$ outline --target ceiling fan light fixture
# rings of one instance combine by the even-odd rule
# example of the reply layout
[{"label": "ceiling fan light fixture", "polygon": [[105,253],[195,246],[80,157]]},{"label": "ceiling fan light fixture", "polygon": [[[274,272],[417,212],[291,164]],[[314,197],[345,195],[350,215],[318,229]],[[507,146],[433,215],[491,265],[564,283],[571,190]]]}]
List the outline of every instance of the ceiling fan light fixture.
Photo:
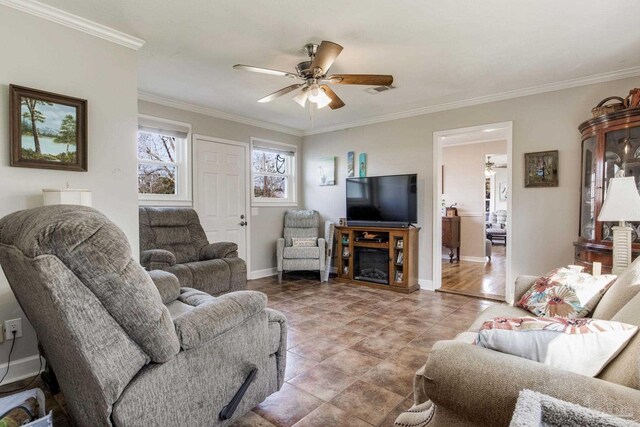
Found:
[{"label": "ceiling fan light fixture", "polygon": [[307,99],[308,97],[308,90],[302,90],[292,99],[297,103],[302,107],[305,108]]},{"label": "ceiling fan light fixture", "polygon": [[309,86],[308,91],[308,100],[311,102],[316,103],[320,97],[323,92],[317,83],[314,83]]},{"label": "ceiling fan light fixture", "polygon": [[324,90],[320,89],[320,95],[318,95],[316,102],[317,108],[320,109],[325,107],[331,103],[332,99],[326,94]]}]

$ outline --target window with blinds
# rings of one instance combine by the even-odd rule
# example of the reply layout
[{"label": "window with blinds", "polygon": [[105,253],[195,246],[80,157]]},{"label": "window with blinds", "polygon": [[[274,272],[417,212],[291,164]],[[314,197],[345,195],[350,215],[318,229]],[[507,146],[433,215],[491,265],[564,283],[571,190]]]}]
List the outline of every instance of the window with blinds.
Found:
[{"label": "window with blinds", "polygon": [[252,204],[257,206],[262,205],[280,205],[285,204],[290,205],[296,203],[296,146],[257,139],[252,139],[251,162]]},{"label": "window with blinds", "polygon": [[144,116],[140,116],[137,137],[138,179],[138,191],[140,199],[157,203],[165,201],[187,201],[191,200],[190,191],[190,166],[188,157],[190,130],[190,125]]}]

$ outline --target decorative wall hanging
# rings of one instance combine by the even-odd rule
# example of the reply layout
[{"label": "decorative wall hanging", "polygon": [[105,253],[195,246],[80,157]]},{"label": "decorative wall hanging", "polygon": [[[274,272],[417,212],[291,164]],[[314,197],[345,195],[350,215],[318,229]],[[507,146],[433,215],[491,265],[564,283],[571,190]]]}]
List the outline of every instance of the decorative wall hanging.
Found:
[{"label": "decorative wall hanging", "polygon": [[552,151],[528,153],[525,153],[525,187],[529,188],[534,187],[556,187],[559,185],[558,174],[558,159],[559,155],[557,150]]},{"label": "decorative wall hanging", "polygon": [[359,158],[359,177],[366,177],[366,153],[360,153]]},{"label": "decorative wall hanging", "polygon": [[325,157],[319,159],[318,166],[318,177],[320,186],[331,186],[336,184],[335,175],[335,161],[336,157]]},{"label": "decorative wall hanging", "polygon": [[87,100],[80,99],[13,85],[10,85],[10,120],[11,166],[78,171],[87,171]]},{"label": "decorative wall hanging", "polygon": [[355,176],[355,154],[352,150],[347,153],[347,177],[350,178]]}]

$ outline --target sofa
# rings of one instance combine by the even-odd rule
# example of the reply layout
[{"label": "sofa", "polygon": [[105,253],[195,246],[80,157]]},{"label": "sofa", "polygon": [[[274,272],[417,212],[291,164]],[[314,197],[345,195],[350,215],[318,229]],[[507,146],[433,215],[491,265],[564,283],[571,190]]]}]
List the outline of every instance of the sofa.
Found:
[{"label": "sofa", "polygon": [[[148,426],[156,425],[228,426],[283,385],[286,360],[287,322],[282,313],[266,308],[267,299],[264,294],[252,291],[232,292],[217,298],[200,291],[181,287],[174,275],[161,271],[146,272],[131,256],[131,249],[123,232],[103,215],[92,208],[68,205],[53,205],[16,212],[0,219],[0,263],[18,302],[34,328],[49,366],[53,368],[71,415],[78,426]],[[230,419],[221,420],[219,414],[231,401],[255,368],[255,376]]]},{"label": "sofa", "polygon": [[[323,282],[326,258],[326,243],[325,239],[319,237],[320,216],[318,212],[314,210],[310,210],[297,209],[287,211],[284,216],[284,226],[283,237],[278,239],[276,252],[277,260],[277,270],[279,283],[281,283],[283,272],[288,271],[314,270],[319,272],[321,282]],[[316,239],[313,246],[295,246],[293,240],[299,238],[303,239],[308,238]]]},{"label": "sofa", "polygon": [[[528,389],[568,402],[615,416],[640,422],[640,333],[636,334],[627,345],[604,369],[596,378],[576,374],[526,359],[472,345],[482,324],[486,321],[496,317],[515,317],[532,316],[529,311],[510,305],[494,305],[483,311],[468,330],[459,335],[453,340],[437,342],[432,348],[426,363],[416,374],[414,381],[414,393],[416,405],[430,401],[436,406],[429,426],[509,426],[520,390]],[[617,321],[640,326],[640,257],[610,287],[592,313],[592,318]],[[531,276],[522,276],[517,279],[515,285],[515,299],[517,302],[538,278]]]},{"label": "sofa", "polygon": [[139,207],[140,244],[140,262],[148,270],[164,270],[177,276],[181,286],[194,288],[215,296],[230,292],[246,289],[247,271],[245,261],[238,257],[238,245],[231,242],[209,243],[195,210],[188,208],[158,207]]}]

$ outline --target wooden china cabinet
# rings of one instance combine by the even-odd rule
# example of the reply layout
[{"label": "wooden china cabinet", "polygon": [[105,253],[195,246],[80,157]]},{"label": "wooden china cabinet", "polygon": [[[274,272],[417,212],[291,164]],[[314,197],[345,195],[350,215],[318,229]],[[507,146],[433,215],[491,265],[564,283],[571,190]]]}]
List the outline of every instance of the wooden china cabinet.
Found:
[{"label": "wooden china cabinet", "polygon": [[[603,272],[610,272],[612,264],[612,226],[617,224],[609,222],[601,222],[597,219],[606,194],[609,179],[622,176],[633,176],[640,192],[640,108],[634,108],[619,111],[585,121],[579,127],[582,137],[581,172],[579,238],[575,243],[575,262],[590,269],[593,262],[601,262]],[[632,222],[632,258],[640,256],[640,222]]]}]

